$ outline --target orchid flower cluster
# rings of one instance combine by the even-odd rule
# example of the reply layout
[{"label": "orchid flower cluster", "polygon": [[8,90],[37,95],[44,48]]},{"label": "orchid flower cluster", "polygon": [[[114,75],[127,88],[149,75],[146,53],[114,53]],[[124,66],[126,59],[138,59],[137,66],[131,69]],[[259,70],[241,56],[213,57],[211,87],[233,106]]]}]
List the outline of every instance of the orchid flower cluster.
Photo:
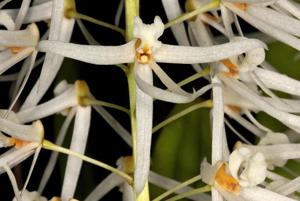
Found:
[{"label": "orchid flower cluster", "polygon": [[[0,145],[3,150],[0,160],[0,173],[8,175],[14,194],[10,199],[18,201],[60,201],[79,200],[76,193],[82,170],[83,163],[92,164],[111,172],[83,199],[89,201],[99,201],[115,187],[121,191],[123,201],[157,201],[164,200],[175,201],[186,197],[191,200],[234,201],[287,201],[300,200],[300,177],[287,162],[294,161],[299,169],[300,146],[298,142],[300,131],[300,81],[281,73],[265,59],[269,41],[279,41],[300,52],[300,4],[293,0],[185,0],[185,8],[179,0],[160,0],[167,18],[162,21],[163,16],[156,16],[151,24],[143,23],[143,13],[139,13],[140,0],[120,0],[114,25],[77,12],[75,0],[22,0],[19,8],[11,8],[11,0],[3,0],[0,4],[0,76],[0,82],[11,82],[11,92],[2,97],[9,97],[10,104],[0,109]],[[151,169],[151,148],[155,142],[152,138],[153,133],[196,110],[210,109],[210,124],[205,126],[211,128],[211,150],[207,150],[211,159],[201,158],[202,163],[198,165],[199,173],[185,182],[175,180]],[[103,101],[91,92],[96,86],[88,87],[88,81],[79,80],[69,84],[65,79],[57,80],[64,58],[75,60],[99,66],[104,65],[117,66],[123,71],[128,83],[129,108],[112,103]],[[115,167],[96,158],[89,157],[84,153],[91,139],[91,131],[93,110],[102,117],[111,128],[128,146],[133,153],[129,155],[120,155]],[[83,21],[88,21],[117,32],[124,36],[124,44],[105,46],[98,43],[85,25]],[[67,158],[61,188],[61,194],[46,198],[43,193],[52,174],[58,158],[58,153],[66,154]],[[154,105],[155,101],[193,105],[153,127],[153,118],[156,113]],[[39,186],[34,189],[29,188],[34,167],[39,163],[38,156],[43,149],[52,151],[49,161],[39,180]],[[194,74],[180,82],[176,81],[164,71],[165,63],[183,65],[181,72],[191,64]],[[63,116],[64,121],[53,142],[46,139],[53,139],[47,125],[43,125],[45,118],[51,116]],[[26,172],[27,178],[21,188],[12,169],[27,160],[32,157],[31,168]],[[276,120],[287,128],[284,132],[265,126],[257,117],[258,113],[264,113]],[[71,38],[76,22],[88,44],[71,43]],[[126,113],[130,121],[129,127],[121,124],[110,110]],[[166,44],[160,38],[169,27],[176,40],[176,44]],[[150,197],[152,189],[149,184],[165,189],[164,193],[155,198]],[[73,124],[73,130],[69,147],[63,147],[68,130]],[[230,136],[233,132],[239,139],[231,148]],[[40,72],[37,80],[31,75],[34,68],[39,68]],[[55,83],[53,97],[44,96]],[[243,31],[245,25],[256,30],[250,34]],[[125,29],[119,26],[124,11]],[[201,87],[192,84],[199,79],[203,81]],[[202,181],[202,187],[196,189],[195,181]],[[32,86],[27,94],[25,89],[30,82]],[[163,86],[156,84],[156,78]],[[287,96],[282,96],[277,92],[282,92]],[[199,124],[203,124],[202,119],[198,119]],[[287,176],[282,172],[288,172],[291,176]],[[189,135],[189,130],[184,134]]]}]

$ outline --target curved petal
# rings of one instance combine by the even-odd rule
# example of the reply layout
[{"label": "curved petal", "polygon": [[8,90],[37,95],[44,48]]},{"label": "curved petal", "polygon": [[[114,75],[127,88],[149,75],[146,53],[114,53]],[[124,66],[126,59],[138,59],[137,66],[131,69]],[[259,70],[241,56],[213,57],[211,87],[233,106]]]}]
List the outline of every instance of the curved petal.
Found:
[{"label": "curved petal", "polygon": [[181,46],[169,45],[163,44],[160,49],[156,52],[154,57],[155,61],[159,62],[170,63],[189,64],[202,63],[208,63],[217,61],[235,56],[257,48],[265,47],[264,43],[258,40],[254,39],[243,39],[234,41],[224,44],[206,47],[197,47]]},{"label": "curved petal", "polygon": [[56,41],[41,41],[38,46],[39,51],[57,54],[62,56],[93,64],[102,65],[118,64],[125,63],[130,63],[134,61],[135,54],[134,47],[134,40],[124,45],[118,46],[103,46],[81,45],[77,44],[67,43]]}]

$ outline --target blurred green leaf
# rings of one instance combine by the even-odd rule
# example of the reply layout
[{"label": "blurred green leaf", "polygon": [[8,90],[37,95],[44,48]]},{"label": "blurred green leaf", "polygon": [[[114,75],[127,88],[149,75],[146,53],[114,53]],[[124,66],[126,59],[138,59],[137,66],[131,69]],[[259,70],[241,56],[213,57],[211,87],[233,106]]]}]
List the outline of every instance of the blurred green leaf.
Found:
[{"label": "blurred green leaf", "polygon": [[[211,151],[211,135],[210,126],[209,109],[200,109],[190,113],[183,117],[169,124],[162,129],[154,148],[152,160],[152,170],[160,174],[174,179],[178,181],[184,181],[193,177],[200,173],[200,166],[201,162],[205,157],[210,161]],[[182,104],[174,107],[169,116],[171,116],[183,110],[192,105],[193,104]],[[153,192],[153,196],[157,196],[164,191],[158,191],[157,188],[150,190]]]}]

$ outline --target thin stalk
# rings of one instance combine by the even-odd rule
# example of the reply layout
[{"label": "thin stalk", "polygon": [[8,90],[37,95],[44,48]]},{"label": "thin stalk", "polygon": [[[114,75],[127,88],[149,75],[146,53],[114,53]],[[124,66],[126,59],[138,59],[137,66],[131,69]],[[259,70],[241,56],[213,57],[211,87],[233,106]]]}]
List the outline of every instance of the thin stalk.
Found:
[{"label": "thin stalk", "polygon": [[210,74],[210,67],[207,67],[202,70],[202,71],[195,74],[183,80],[177,84],[180,88],[181,87],[196,80],[197,79],[201,78]]},{"label": "thin stalk", "polygon": [[205,186],[201,188],[196,189],[191,191],[186,192],[179,195],[177,195],[171,198],[166,200],[167,201],[176,201],[181,199],[187,197],[203,193],[208,192],[211,190],[211,186],[207,185],[208,186]]},{"label": "thin stalk", "polygon": [[42,144],[42,147],[45,149],[62,153],[76,157],[81,159],[82,160],[95,165],[101,167],[114,173],[124,178],[127,182],[131,184],[133,182],[133,178],[127,174],[115,168],[104,163],[76,152],[74,152],[68,149],[58,146],[47,140],[44,140]]},{"label": "thin stalk", "polygon": [[199,15],[201,13],[206,12],[219,6],[220,2],[219,0],[213,0],[212,2],[198,8],[190,12],[184,14],[170,21],[166,24],[165,25],[165,29],[166,29],[176,24],[178,24],[184,21],[194,17],[195,16]]},{"label": "thin stalk", "polygon": [[212,106],[212,101],[210,100],[206,100],[206,101],[199,103],[193,105],[170,117],[166,119],[160,123],[158,124],[152,129],[152,133],[154,133],[165,126],[178,119],[198,109],[203,108],[211,108]]},{"label": "thin stalk", "polygon": [[195,182],[201,180],[201,175],[198,175],[194,177],[182,183],[181,183],[173,188],[170,189],[164,193],[152,200],[153,201],[159,201],[165,198],[173,193],[174,193],[178,190]]},{"label": "thin stalk", "polygon": [[67,17],[71,18],[84,20],[92,23],[103,27],[108,28],[110,29],[118,32],[124,36],[125,35],[125,31],[119,27],[116,26],[112,24],[102,21],[86,15],[84,14],[79,13],[73,10],[71,10],[67,12]]},{"label": "thin stalk", "polygon": [[130,110],[122,106],[107,102],[99,100],[86,98],[84,101],[85,104],[91,105],[95,105],[102,106],[115,109],[126,113],[129,115],[130,115]]},{"label": "thin stalk", "polygon": [[139,0],[125,0],[125,12],[126,24],[125,37],[127,42],[133,39],[133,33],[134,21],[135,17],[139,15]]}]

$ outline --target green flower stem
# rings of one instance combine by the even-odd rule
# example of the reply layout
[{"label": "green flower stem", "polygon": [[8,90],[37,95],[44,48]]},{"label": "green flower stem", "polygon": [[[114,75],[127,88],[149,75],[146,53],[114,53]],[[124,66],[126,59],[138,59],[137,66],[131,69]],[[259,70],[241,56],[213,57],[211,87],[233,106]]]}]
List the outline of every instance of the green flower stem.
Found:
[{"label": "green flower stem", "polygon": [[124,178],[127,182],[131,184],[133,182],[133,178],[127,174],[117,169],[102,162],[98,161],[94,159],[70,150],[56,145],[51,142],[47,140],[44,140],[42,144],[42,147],[45,149],[62,153],[76,157],[82,159],[82,160],[95,165],[101,167],[114,173]]},{"label": "green flower stem", "polygon": [[125,37],[127,42],[133,39],[133,33],[134,21],[135,17],[139,15],[139,0],[125,0],[125,8],[126,26]]},{"label": "green flower stem", "polygon": [[201,188],[196,189],[191,191],[186,192],[179,195],[178,195],[166,200],[167,201],[174,201],[179,200],[183,198],[199,194],[203,193],[208,192],[211,190],[211,186],[207,185],[208,186],[205,186]]},{"label": "green flower stem", "polygon": [[201,176],[199,175],[196,176],[178,185],[171,189],[170,189],[164,193],[152,200],[153,201],[159,201],[165,198],[173,193],[174,193],[178,190],[195,182],[200,180],[201,178]]},{"label": "green flower stem", "polygon": [[195,16],[200,14],[201,13],[206,12],[210,10],[218,7],[220,3],[220,0],[213,0],[212,2],[198,8],[190,12],[184,14],[170,21],[166,24],[165,25],[165,29],[169,28],[174,25],[177,24],[178,24],[184,21],[194,17]]},{"label": "green flower stem", "polygon": [[118,32],[124,36],[125,35],[125,31],[119,27],[116,26],[112,24],[99,20],[94,18],[77,12],[73,10],[71,10],[67,12],[67,17],[72,18],[84,20],[95,24],[103,27],[111,29]]},{"label": "green flower stem", "polygon": [[187,84],[192,82],[197,79],[201,78],[210,74],[211,68],[209,67],[207,67],[202,70],[202,71],[195,74],[183,80],[177,84],[180,88],[181,87]]},{"label": "green flower stem", "polygon": [[106,107],[111,108],[127,113],[129,116],[130,114],[130,110],[122,106],[121,106],[111,103],[99,100],[92,99],[86,98],[87,99],[83,100],[85,104],[90,105],[97,105]]},{"label": "green flower stem", "polygon": [[168,124],[180,118],[189,113],[201,108],[211,108],[212,106],[212,100],[206,100],[208,101],[201,102],[193,105],[172,116],[166,119],[160,123],[155,126],[152,130],[152,133],[154,133]]}]

